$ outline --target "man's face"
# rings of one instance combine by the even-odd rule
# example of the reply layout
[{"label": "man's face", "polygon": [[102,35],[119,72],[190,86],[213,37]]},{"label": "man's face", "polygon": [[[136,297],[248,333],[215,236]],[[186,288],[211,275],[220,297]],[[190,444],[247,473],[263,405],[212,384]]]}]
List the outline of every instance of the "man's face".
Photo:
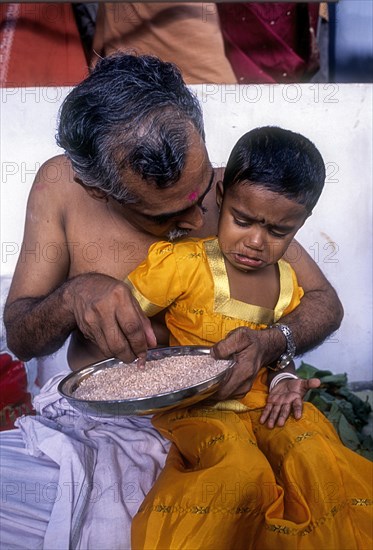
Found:
[{"label": "man's face", "polygon": [[217,198],[221,208],[218,235],[220,247],[227,261],[235,268],[242,271],[254,271],[262,269],[277,262],[283,256],[291,241],[306,219],[308,214],[304,206],[279,194],[259,186],[244,182],[234,186],[226,191],[223,198],[221,183],[218,187]]},{"label": "man's face", "polygon": [[123,213],[127,221],[142,231],[159,237],[163,237],[172,240],[185,236],[191,231],[200,229],[204,224],[204,212],[203,201],[213,185],[213,171],[203,141],[197,132],[193,131],[191,135],[190,146],[186,158],[186,163],[179,180],[167,189],[158,189],[143,181],[139,175],[131,173],[126,179],[126,187],[139,199],[137,203],[122,205]]}]

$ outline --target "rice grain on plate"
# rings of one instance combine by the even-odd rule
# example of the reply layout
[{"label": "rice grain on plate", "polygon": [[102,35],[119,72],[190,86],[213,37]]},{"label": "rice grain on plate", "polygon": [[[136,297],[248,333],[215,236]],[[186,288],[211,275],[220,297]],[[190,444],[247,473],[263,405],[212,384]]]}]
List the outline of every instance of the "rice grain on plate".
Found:
[{"label": "rice grain on plate", "polygon": [[222,360],[217,360],[207,355],[189,356],[185,355],[168,357],[158,360],[148,360],[144,367],[138,367],[136,363],[126,364],[118,362],[118,366],[104,369],[84,379],[74,392],[74,397],[79,399],[104,401],[109,400],[117,400],[146,397],[174,391],[198,384],[216,376],[228,367],[230,361]]}]

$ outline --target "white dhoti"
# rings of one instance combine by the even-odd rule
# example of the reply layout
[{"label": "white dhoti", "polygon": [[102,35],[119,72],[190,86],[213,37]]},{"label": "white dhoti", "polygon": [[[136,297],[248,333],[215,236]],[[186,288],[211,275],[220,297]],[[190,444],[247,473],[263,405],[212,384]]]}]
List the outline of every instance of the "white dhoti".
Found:
[{"label": "white dhoti", "polygon": [[111,419],[93,418],[78,412],[57,392],[57,384],[66,373],[54,377],[44,386],[33,402],[38,415],[23,417],[17,420],[18,429],[0,434],[2,479],[1,526],[0,540],[3,550],[43,548],[47,550],[61,549],[120,550],[130,548],[130,528],[132,518],[163,467],[170,444],[152,426],[149,417],[118,417]]}]

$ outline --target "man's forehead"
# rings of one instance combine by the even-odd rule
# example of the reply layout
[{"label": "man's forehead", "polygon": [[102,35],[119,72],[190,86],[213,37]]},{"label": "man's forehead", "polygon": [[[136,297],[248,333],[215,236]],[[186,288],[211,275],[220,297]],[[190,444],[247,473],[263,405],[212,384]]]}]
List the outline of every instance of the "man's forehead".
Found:
[{"label": "man's forehead", "polygon": [[[157,187],[153,183],[143,180],[140,175],[132,173],[126,181],[128,190],[138,198],[137,205],[150,210],[149,214],[156,213],[157,210],[162,209],[162,211],[170,210],[170,205],[172,210],[182,210],[197,202],[211,185],[214,174],[213,169],[206,154],[204,161],[197,167],[186,167],[178,181],[174,182],[168,187],[161,188]],[[175,208],[171,207],[175,203]]]},{"label": "man's forehead", "polygon": [[177,187],[177,182],[173,187],[173,189],[153,190],[152,195],[148,194],[143,202],[143,213],[151,217],[158,216],[175,216],[182,213],[189,208],[203,200],[210,190],[213,184],[214,178],[214,173],[212,167],[204,176],[199,183],[194,181],[189,185]]},{"label": "man's forehead", "polygon": [[132,194],[138,197],[137,207],[143,208],[145,214],[152,214],[156,215],[160,212],[183,210],[199,200],[199,198],[206,189],[211,177],[212,171],[212,167],[208,155],[205,143],[197,131],[192,131],[188,141],[188,149],[184,159],[178,179],[166,187],[157,187],[156,180],[153,181],[144,179],[142,175],[129,169],[124,174],[124,184]]}]

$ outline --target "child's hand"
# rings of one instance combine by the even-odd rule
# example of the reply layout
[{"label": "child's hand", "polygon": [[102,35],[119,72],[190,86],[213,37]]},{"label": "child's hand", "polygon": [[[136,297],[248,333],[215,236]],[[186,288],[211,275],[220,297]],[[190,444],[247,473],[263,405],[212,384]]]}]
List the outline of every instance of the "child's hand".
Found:
[{"label": "child's hand", "polygon": [[267,422],[268,428],[273,428],[276,424],[280,427],[283,427],[292,410],[295,419],[300,419],[302,415],[303,405],[303,398],[308,390],[319,387],[321,382],[318,378],[306,379],[286,379],[282,380],[273,388],[269,394],[266,405],[260,418],[261,425]]}]

